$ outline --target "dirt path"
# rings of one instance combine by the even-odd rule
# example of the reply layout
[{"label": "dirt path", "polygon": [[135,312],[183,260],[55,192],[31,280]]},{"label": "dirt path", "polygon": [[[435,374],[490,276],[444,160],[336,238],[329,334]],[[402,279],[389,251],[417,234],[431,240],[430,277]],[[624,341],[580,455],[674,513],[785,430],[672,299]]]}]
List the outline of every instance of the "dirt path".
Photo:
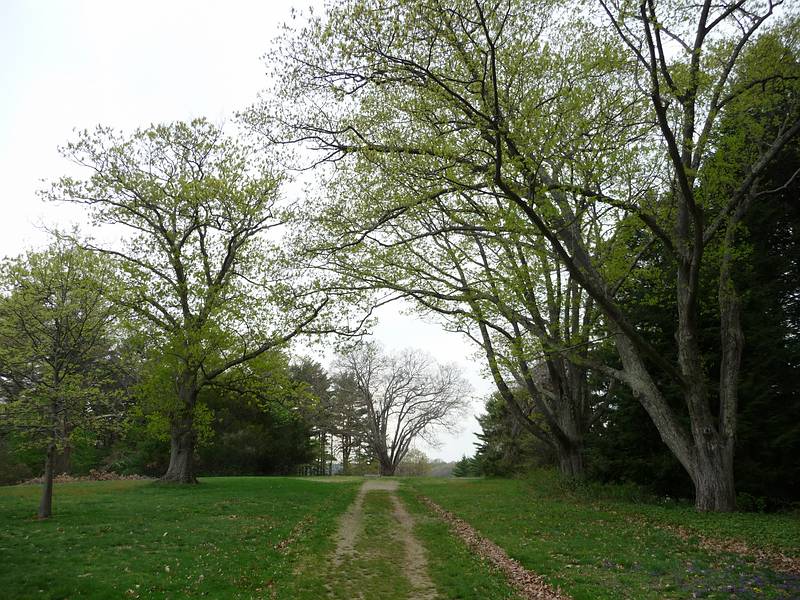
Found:
[{"label": "dirt path", "polygon": [[348,561],[359,559],[357,548],[361,539],[365,535],[364,524],[364,498],[369,492],[380,491],[388,493],[392,504],[392,517],[396,524],[391,533],[393,546],[403,551],[398,557],[398,565],[402,570],[402,574],[409,584],[412,591],[409,597],[421,600],[434,600],[438,597],[435,586],[429,576],[425,549],[413,533],[414,520],[396,493],[398,482],[394,480],[375,479],[366,481],[361,487],[354,501],[340,521],[334,558],[334,565],[341,567]]}]

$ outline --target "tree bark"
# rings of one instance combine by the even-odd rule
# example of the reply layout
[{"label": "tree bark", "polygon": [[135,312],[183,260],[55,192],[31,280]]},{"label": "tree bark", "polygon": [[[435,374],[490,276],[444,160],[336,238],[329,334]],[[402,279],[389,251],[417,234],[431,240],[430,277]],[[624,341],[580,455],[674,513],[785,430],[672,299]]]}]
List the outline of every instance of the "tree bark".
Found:
[{"label": "tree bark", "polygon": [[68,443],[61,451],[56,453],[54,460],[54,473],[59,474],[67,474],[71,473],[71,464],[72,448]]},{"label": "tree bark", "polygon": [[380,476],[395,476],[396,467],[393,463],[389,462],[380,461]]},{"label": "tree bark", "polygon": [[700,446],[696,463],[691,474],[695,489],[695,506],[698,511],[730,512],[736,509],[736,498],[733,463],[734,449],[732,440],[726,442],[720,439],[716,432],[708,432],[707,439]]},{"label": "tree bark", "polygon": [[48,447],[46,455],[43,491],[38,511],[37,518],[41,520],[49,518],[52,513],[52,501],[54,473],[54,466],[56,450],[55,444],[51,443]]},{"label": "tree bark", "polygon": [[171,439],[170,460],[167,472],[162,476],[161,481],[174,483],[189,484],[197,483],[194,471],[194,453],[196,438],[193,425],[193,416],[190,411],[174,421],[171,426]]},{"label": "tree bark", "polygon": [[162,477],[160,481],[184,484],[198,484],[194,471],[194,453],[196,442],[196,433],[194,427],[194,411],[199,391],[196,371],[189,366],[180,376],[178,394],[180,401],[180,409],[172,416],[170,426],[171,444],[169,465],[166,473]]},{"label": "tree bark", "polygon": [[580,479],[584,477],[583,447],[583,443],[575,443],[565,444],[559,441],[556,445],[560,472],[566,477]]},{"label": "tree bark", "polygon": [[627,381],[657,428],[662,439],[682,465],[690,477],[695,488],[695,505],[698,510],[728,512],[735,509],[735,492],[733,468],[734,437],[725,433],[721,434],[714,424],[709,411],[693,410],[701,401],[699,388],[690,384],[684,391],[684,399],[690,411],[691,434],[688,434],[660,392],[629,340],[622,333],[616,339],[618,352],[622,360]]}]

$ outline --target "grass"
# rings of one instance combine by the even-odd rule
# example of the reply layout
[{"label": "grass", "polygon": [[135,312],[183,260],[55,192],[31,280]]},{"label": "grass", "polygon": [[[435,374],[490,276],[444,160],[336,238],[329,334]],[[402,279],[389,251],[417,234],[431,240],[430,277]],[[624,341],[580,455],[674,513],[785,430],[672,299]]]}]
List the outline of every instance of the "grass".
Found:
[{"label": "grass", "polygon": [[629,486],[607,485],[594,483],[566,484],[554,472],[540,471],[529,479],[530,485],[537,490],[537,494],[555,499],[564,498],[623,511],[634,517],[662,525],[679,526],[709,537],[738,539],[755,548],[780,551],[793,556],[800,556],[800,515],[788,513],[765,514],[761,513],[704,513],[696,511],[692,505],[668,499],[658,500],[652,497],[646,498]]},{"label": "grass", "polygon": [[388,493],[384,491],[373,491],[366,494],[363,501],[363,533],[357,539],[354,556],[344,560],[338,565],[333,562],[336,543],[334,537],[329,537],[326,544],[311,548],[307,545],[296,546],[295,550],[303,554],[295,570],[294,576],[284,589],[285,597],[294,600],[313,600],[323,596],[323,589],[326,597],[344,600],[361,597],[391,600],[407,599],[410,589],[409,584],[402,574],[402,548],[398,548],[394,540],[397,524],[391,517],[392,506]]},{"label": "grass", "polygon": [[[362,478],[204,478],[198,486],[185,487],[138,481],[76,483],[56,485],[53,519],[41,522],[34,519],[40,486],[0,487],[0,596],[5,599],[120,598],[273,598],[291,600],[309,600],[327,597],[345,600],[358,597],[398,600],[414,596],[402,571],[403,551],[397,540],[398,528],[388,491],[370,491],[364,498],[363,534],[356,540],[356,556],[337,565],[333,563],[339,517],[352,502]],[[474,600],[517,598],[500,575],[481,562],[410,494],[400,492],[415,521],[415,533],[427,550],[431,577],[444,598]]]},{"label": "grass", "polygon": [[440,520],[431,515],[430,511],[417,499],[412,491],[407,488],[401,488],[400,495],[416,521],[414,533],[425,547],[428,557],[430,575],[443,598],[466,600],[517,600],[519,597],[506,581],[504,575],[477,557],[457,538],[450,534],[448,526]]},{"label": "grass", "polygon": [[563,492],[547,478],[540,480],[479,480],[459,481],[419,480],[412,483],[414,491],[425,495],[470,523],[484,535],[504,548],[514,558],[578,600],[608,598],[796,598],[800,592],[800,577],[775,573],[732,554],[712,554],[703,550],[692,540],[683,541],[673,534],[654,525],[680,525],[709,536],[736,537],[751,544],[778,548],[792,553],[800,539],[800,523],[790,517],[746,514],[722,515],[701,515],[680,507],[673,508],[641,505],[618,501],[596,501]]},{"label": "grass", "polygon": [[[375,490],[366,493],[363,503],[363,530],[356,543],[354,556],[337,565],[332,560],[335,550],[335,541],[332,537],[319,545],[296,544],[292,551],[302,555],[295,569],[294,576],[284,589],[285,597],[294,600],[316,600],[322,596],[321,590],[325,590],[326,597],[345,600],[359,597],[384,600],[406,600],[414,597],[409,583],[402,574],[403,550],[397,543],[398,524],[392,513],[392,506],[388,492]],[[514,600],[518,598],[505,581],[503,577],[470,553],[463,543],[451,536],[445,524],[431,516],[425,507],[415,499],[414,495],[401,489],[399,494],[415,521],[414,532],[426,550],[430,575],[442,599],[465,600]]]},{"label": "grass", "polygon": [[260,598],[285,597],[280,590],[291,580],[293,564],[298,558],[292,547],[280,548],[281,541],[295,539],[312,549],[325,543],[323,538],[354,497],[357,486],[354,482],[324,484],[296,479],[262,478],[207,478],[197,486],[183,487],[136,481],[102,482],[56,485],[52,520],[40,522],[33,519],[40,491],[39,486],[19,486],[0,488],[0,588],[3,598],[193,598]]},{"label": "grass", "polygon": [[[40,492],[39,486],[0,487],[0,596],[11,599],[120,598],[261,598],[295,600],[362,597],[398,600],[414,595],[402,571],[402,549],[388,491],[374,490],[364,495],[363,534],[357,538],[354,556],[337,564],[333,561],[339,517],[354,500],[361,478],[294,479],[290,478],[206,478],[197,486],[179,487],[139,481],[94,482],[56,485],[53,519],[42,522],[33,519]],[[752,547],[777,549],[791,555],[800,554],[800,519],[787,515],[737,514],[700,514],[682,506],[640,504],[598,494],[596,489],[566,488],[548,475],[526,480],[405,480],[398,493],[414,518],[414,533],[426,549],[429,573],[442,598],[469,600],[510,600],[517,597],[501,575],[473,555],[417,498],[422,493],[467,521],[520,562],[578,600],[610,598],[800,598],[800,577],[775,573],[740,556],[703,550],[692,537],[684,541],[663,526],[681,526],[692,534],[742,540]]]}]

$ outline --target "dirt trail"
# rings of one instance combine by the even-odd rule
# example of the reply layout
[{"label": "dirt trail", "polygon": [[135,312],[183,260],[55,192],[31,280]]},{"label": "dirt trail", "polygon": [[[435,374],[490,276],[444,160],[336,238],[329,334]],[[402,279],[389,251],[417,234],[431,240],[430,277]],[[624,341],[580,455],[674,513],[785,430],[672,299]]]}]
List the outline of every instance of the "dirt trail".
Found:
[{"label": "dirt trail", "polygon": [[413,533],[414,520],[396,493],[399,483],[395,480],[374,479],[366,481],[361,487],[354,501],[341,519],[337,537],[337,544],[333,563],[338,566],[348,559],[355,557],[357,540],[363,533],[363,499],[369,491],[381,490],[389,492],[393,507],[392,517],[398,522],[397,532],[397,545],[404,548],[403,573],[413,589],[412,597],[416,600],[434,600],[438,597],[435,586],[429,576],[425,549]]}]

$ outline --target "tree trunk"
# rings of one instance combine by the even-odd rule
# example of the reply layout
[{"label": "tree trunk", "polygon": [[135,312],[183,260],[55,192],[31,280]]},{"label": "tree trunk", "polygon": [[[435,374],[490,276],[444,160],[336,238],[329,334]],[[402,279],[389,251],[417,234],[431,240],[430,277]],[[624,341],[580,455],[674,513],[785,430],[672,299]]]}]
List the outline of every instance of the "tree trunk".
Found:
[{"label": "tree trunk", "polygon": [[685,402],[690,408],[691,435],[686,431],[651,378],[641,359],[635,352],[629,340],[623,335],[618,335],[617,346],[630,386],[656,426],[662,439],[682,465],[692,480],[695,488],[695,505],[697,510],[727,512],[735,510],[735,493],[733,468],[734,438],[730,433],[719,433],[708,410],[691,409],[701,404],[698,397],[700,393],[696,387],[690,386],[684,394]]},{"label": "tree trunk", "polygon": [[394,476],[396,470],[396,466],[389,461],[384,461],[380,460],[380,476]]},{"label": "tree trunk", "polygon": [[345,475],[349,474],[350,450],[351,441],[349,435],[344,434],[342,437],[342,468]]},{"label": "tree trunk", "polygon": [[708,431],[706,438],[700,446],[691,476],[695,487],[695,506],[698,511],[730,512],[736,509],[736,494],[734,482],[734,471],[733,467],[734,447],[733,442],[720,440],[716,432]]},{"label": "tree trunk", "polygon": [[319,437],[320,441],[320,454],[319,458],[320,472],[319,474],[324,476],[326,469],[326,449],[327,435],[325,432],[321,432]]},{"label": "tree trunk", "polygon": [[52,500],[54,472],[54,466],[56,450],[55,444],[51,443],[48,447],[46,455],[43,491],[38,511],[38,519],[46,519],[50,517],[52,513]]},{"label": "tree trunk", "polygon": [[68,444],[59,452],[57,452],[54,458],[54,474],[69,474],[71,471],[71,463],[72,447]]},{"label": "tree trunk", "polygon": [[171,426],[171,439],[170,462],[166,473],[162,477],[160,481],[187,484],[197,483],[194,471],[194,453],[196,437],[193,426],[193,415],[189,412],[173,422]]},{"label": "tree trunk", "polygon": [[564,444],[560,442],[556,442],[560,473],[566,477],[579,479],[584,477],[583,448],[582,443],[576,443]]},{"label": "tree trunk", "polygon": [[180,374],[178,394],[180,402],[180,407],[177,413],[172,415],[170,424],[171,444],[169,465],[166,473],[162,477],[160,481],[185,484],[198,484],[194,471],[194,453],[196,441],[196,433],[194,429],[194,410],[199,392],[196,370],[189,367]]}]

